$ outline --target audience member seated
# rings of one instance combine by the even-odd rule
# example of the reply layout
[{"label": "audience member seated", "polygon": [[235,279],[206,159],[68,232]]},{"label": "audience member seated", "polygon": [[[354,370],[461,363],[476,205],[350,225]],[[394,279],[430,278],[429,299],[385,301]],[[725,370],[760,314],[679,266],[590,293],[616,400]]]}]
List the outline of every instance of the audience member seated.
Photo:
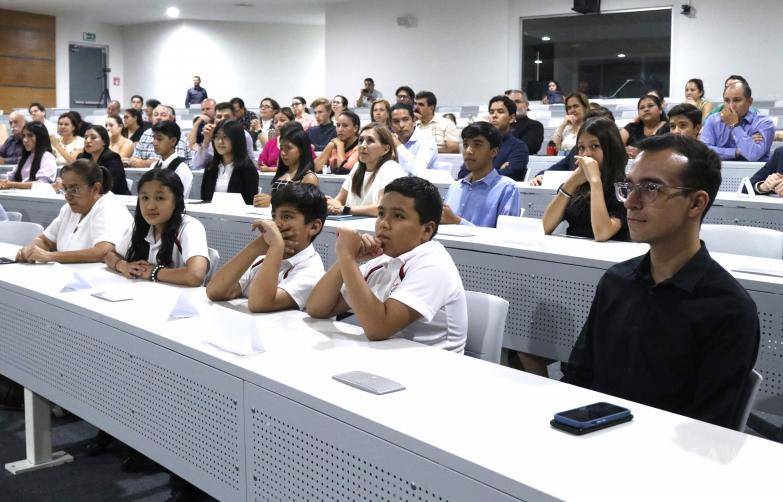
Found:
[{"label": "audience member seated", "polygon": [[132,154],[135,147],[132,141],[122,135],[123,129],[124,127],[122,119],[117,115],[112,115],[107,118],[105,127],[109,135],[110,141],[109,148],[116,153],[123,159],[129,159]]},{"label": "audience member seated", "polygon": [[415,93],[411,87],[407,86],[400,86],[395,92],[396,103],[407,104],[413,108],[415,105]]},{"label": "audience member seated", "polygon": [[[578,153],[578,149],[575,145],[568,154],[557,162],[546,169],[540,171],[528,181],[531,186],[540,186],[543,180],[543,174],[547,171],[572,171],[576,169],[576,157]],[[588,111],[585,115],[583,123],[594,118],[603,118],[615,123],[615,118],[611,111],[604,107],[598,106]]]},{"label": "audience member seated", "polygon": [[[154,137],[152,128],[145,130],[135,148],[129,163],[130,167],[149,167],[156,163],[161,158],[155,153],[153,141]],[[172,107],[165,105],[159,105],[153,110],[152,121],[152,126],[162,121],[176,121],[175,111]],[[177,148],[177,155],[186,159],[189,163],[191,159],[191,151],[188,147],[185,138],[180,138]],[[193,162],[193,169],[198,169],[196,159],[194,155]]]},{"label": "audience member seated", "polygon": [[618,197],[625,201],[632,241],[649,243],[650,251],[644,255],[612,266],[599,282],[588,318],[565,366],[562,381],[729,428],[734,417],[743,405],[744,386],[757,358],[760,334],[756,305],[742,286],[712,258],[699,238],[700,225],[718,191],[721,180],[719,157],[697,141],[676,134],[647,139],[639,144],[640,153],[629,174],[628,181],[617,185]]},{"label": "audience member seated", "polygon": [[672,107],[668,114],[669,129],[672,134],[684,135],[695,139],[699,139],[703,115],[701,111],[695,106],[689,103],[684,103]]},{"label": "audience member seated", "polygon": [[356,101],[356,108],[362,108],[369,107],[371,103],[383,97],[381,92],[375,89],[375,85],[374,80],[370,77],[366,77],[363,82],[363,86]]},{"label": "audience member seated", "polygon": [[[104,259],[107,267],[131,279],[139,279],[191,287],[197,287],[203,284],[210,266],[206,233],[201,221],[186,214],[182,182],[173,170],[165,169],[153,169],[146,172],[139,181],[137,203],[133,225],[125,234],[114,250],[108,252]],[[155,128],[159,129],[172,122],[165,121],[156,124]]]},{"label": "audience member seated", "polygon": [[215,192],[240,193],[246,204],[252,204],[254,196],[258,193],[259,179],[258,171],[248,155],[247,140],[247,133],[240,122],[231,120],[219,122],[213,134],[205,132],[205,138],[209,135],[214,153],[209,164],[204,171],[201,189],[201,199],[207,201],[211,201]]},{"label": "audience member seated", "polygon": [[434,168],[438,155],[438,150],[433,137],[430,133],[417,127],[412,105],[399,102],[391,107],[391,119],[397,155],[400,164],[404,171],[410,175],[421,176],[425,170]]},{"label": "audience member seated", "polygon": [[306,105],[306,100],[300,96],[295,96],[291,102],[291,109],[295,116],[295,120],[301,124],[306,132],[311,127],[316,126],[316,121],[314,117],[309,114],[309,110]]},{"label": "audience member seated", "polygon": [[[748,84],[747,80],[743,76],[739,75],[729,75],[724,82],[724,91],[731,85],[738,83],[743,83]],[[710,115],[721,112],[724,107],[724,103],[720,103],[717,107],[714,107]],[[755,107],[751,106],[751,110],[758,113],[758,111]]]},{"label": "audience member seated", "polygon": [[233,119],[238,121],[242,124],[246,131],[250,131],[251,127],[252,121],[258,119],[258,116],[253,112],[246,109],[244,101],[240,97],[235,97],[230,100],[233,113]]},{"label": "audience member seated", "polygon": [[516,104],[517,111],[515,119],[512,125],[512,134],[526,144],[530,155],[536,155],[539,151],[544,138],[544,128],[542,123],[528,117],[528,110],[529,104],[527,96],[522,90],[508,90],[504,93]]},{"label": "audience member seated", "polygon": [[49,262],[70,263],[100,262],[121,240],[124,234],[131,226],[132,218],[126,207],[111,194],[104,194],[112,184],[111,176],[108,170],[87,159],[80,159],[64,167],[61,173],[66,202],[62,207],[58,215],[39,236],[18,252],[16,260],[21,262],[36,263],[45,263]]},{"label": "audience member seated", "polygon": [[345,111],[336,117],[336,137],[330,141],[316,159],[315,168],[317,173],[348,174],[358,161],[358,150],[360,123],[358,115],[350,111]]},{"label": "audience member seated", "polygon": [[144,115],[144,119],[146,123],[145,126],[147,128],[151,127],[154,109],[161,105],[161,102],[156,99],[152,98],[145,101]]},{"label": "audience member seated", "polygon": [[131,102],[130,107],[139,111],[142,112],[144,111],[144,98],[140,95],[134,95],[131,97],[130,104]]},{"label": "audience member seated", "polygon": [[372,123],[363,127],[360,134],[358,144],[358,163],[351,173],[345,180],[336,198],[327,198],[329,214],[365,216],[378,216],[378,204],[385,187],[393,180],[407,175],[397,161],[393,136],[386,126],[378,123]]},{"label": "audience member seated", "polygon": [[282,132],[283,127],[290,122],[299,123],[294,120],[294,115],[290,108],[285,107],[275,114],[272,129],[270,129],[269,138],[258,158],[258,167],[261,172],[276,172],[278,161],[280,151],[279,146],[279,137]]},{"label": "audience member seated", "polygon": [[125,110],[123,117],[123,128],[122,135],[127,138],[134,144],[134,150],[136,144],[137,144],[145,130],[148,128],[146,123],[142,117],[142,112],[134,108],[130,108]]},{"label": "audience member seated", "polygon": [[458,224],[496,227],[498,215],[521,216],[520,194],[515,184],[509,177],[503,176],[494,167],[493,160],[497,156],[502,144],[502,135],[496,127],[486,122],[480,121],[466,126],[461,133],[463,141],[463,155],[468,174],[461,179],[454,181],[449,188],[443,208],[441,224]]},{"label": "audience member seated", "polygon": [[111,116],[116,116],[120,114],[121,110],[121,103],[116,100],[111,100],[108,104],[106,110],[106,115],[96,118],[94,124],[100,125],[105,127],[107,118]]},{"label": "audience member seated", "polygon": [[319,180],[314,171],[314,153],[307,134],[298,122],[292,121],[284,125],[280,130],[279,143],[280,147],[279,158],[276,172],[272,180],[270,194],[260,193],[254,196],[253,205],[259,207],[268,207],[275,192],[288,184],[303,183],[318,186]]},{"label": "audience member seated", "polygon": [[189,108],[191,104],[200,104],[204,100],[208,98],[207,92],[205,88],[201,87],[201,78],[197,75],[193,77],[193,87],[189,88],[186,93],[185,108]]},{"label": "audience member seated", "polygon": [[127,183],[125,170],[120,156],[109,148],[110,140],[107,130],[102,126],[93,124],[85,133],[85,145],[84,152],[78,156],[79,159],[87,159],[107,169],[111,176],[112,184],[105,187],[113,193],[119,195],[131,195]]},{"label": "audience member seated", "polygon": [[622,140],[629,158],[635,158],[637,151],[636,145],[643,139],[655,135],[660,135],[669,133],[669,127],[666,114],[659,97],[654,94],[648,94],[639,99],[637,106],[638,112],[637,118],[620,130]]},{"label": "audience member seated", "polygon": [[22,155],[24,148],[22,142],[22,134],[23,128],[26,122],[23,114],[17,111],[13,111],[9,115],[10,134],[8,136],[0,147],[0,164],[5,165],[9,165],[17,164]]},{"label": "audience member seated", "polygon": [[[217,102],[213,99],[209,98],[201,101],[200,105],[201,113],[193,119],[192,127],[187,137],[187,144],[189,149],[194,149],[203,143],[204,139],[203,134],[203,130],[206,125],[215,123]],[[231,108],[231,119],[234,115],[233,105]]]},{"label": "audience member seated", "polygon": [[564,103],[564,94],[558,82],[554,81],[549,81],[547,84],[547,90],[541,101],[543,105],[544,104],[560,104]]},{"label": "audience member seated", "polygon": [[371,111],[371,116],[373,122],[381,123],[385,125],[389,128],[391,128],[390,117],[390,103],[384,99],[379,99],[372,102]]},{"label": "audience member seated", "polygon": [[[92,124],[83,119],[80,113],[74,110],[67,112],[72,115],[74,123],[76,124],[76,129],[74,133],[75,136],[83,137],[86,131]],[[58,124],[58,135],[59,133],[59,122]]]},{"label": "audience member seated", "polygon": [[341,95],[335,95],[332,101],[332,111],[334,116],[338,116],[343,112],[348,110],[348,101],[346,97]]},{"label": "audience member seated", "polygon": [[714,105],[704,97],[705,93],[702,79],[695,78],[690,80],[686,83],[685,90],[685,103],[695,106],[702,114],[702,120],[706,120],[712,111]]},{"label": "audience member seated", "polygon": [[49,136],[57,134],[57,124],[48,120],[46,117],[46,108],[41,103],[35,102],[29,106],[28,111],[32,121],[42,123],[46,128]]},{"label": "audience member seated", "polygon": [[403,177],[393,181],[386,187],[378,209],[374,235],[360,234],[354,229],[343,227],[338,230],[335,248],[337,261],[315,286],[307,303],[307,313],[314,318],[329,318],[350,311],[354,313],[367,338],[372,341],[400,337],[458,353],[463,353],[467,334],[467,304],[460,275],[451,257],[442,244],[434,240],[442,214],[442,203],[438,189],[431,183],[419,177]]},{"label": "audience member seated", "polygon": [[178,124],[172,121],[160,121],[152,128],[153,132],[153,143],[156,154],[161,158],[154,166],[154,168],[171,170],[179,177],[185,198],[189,198],[192,186],[193,175],[184,158],[177,156],[176,147],[181,137],[181,130]]},{"label": "audience member seated", "polygon": [[69,164],[76,160],[83,150],[84,146],[84,138],[77,134],[81,122],[80,117],[74,112],[66,112],[59,116],[58,121],[58,135],[51,135],[49,141],[54,152],[58,164]]},{"label": "audience member seated", "polygon": [[[490,123],[497,128],[501,135],[501,142],[498,150],[492,161],[493,166],[501,175],[506,176],[516,181],[524,181],[529,157],[526,144],[512,135],[510,131],[511,122],[516,114],[516,105],[508,96],[499,96],[492,97],[489,104]],[[457,177],[462,178],[469,173],[464,163]],[[463,135],[463,145],[465,139]]]},{"label": "audience member seated", "polygon": [[[769,118],[751,109],[753,101],[751,89],[747,83],[738,82],[729,85],[724,91],[724,106],[721,111],[708,117],[701,132],[701,140],[724,160],[755,161],[765,161],[769,159],[769,153],[773,141],[775,125]],[[752,137],[757,133],[762,136],[762,141],[758,142]]]},{"label": "audience member seated", "polygon": [[57,172],[57,165],[51,150],[48,133],[44,125],[38,122],[29,122],[24,125],[22,131],[22,137],[23,151],[15,169],[9,173],[7,181],[0,181],[0,189],[31,189],[33,182],[54,183]]},{"label": "audience member seated", "polygon": [[311,292],[324,273],[323,261],[312,244],[322,230],[327,214],[326,199],[317,187],[307,184],[289,184],[274,193],[271,200],[272,208],[272,220],[256,220],[251,227],[261,233],[216,273],[207,287],[207,295],[211,301],[223,301],[241,297],[248,297],[248,309],[252,312],[269,312],[290,309],[304,310]]},{"label": "audience member seated", "polygon": [[313,102],[313,107],[315,114],[316,125],[311,127],[307,132],[309,139],[312,144],[314,149],[319,152],[324,150],[329,142],[336,137],[336,128],[332,121],[332,114],[331,105],[328,99],[320,98]]},{"label": "audience member seated", "polygon": [[416,94],[415,103],[415,111],[419,119],[417,127],[429,132],[432,134],[438,148],[439,153],[459,153],[459,143],[456,125],[447,119],[440,117],[435,114],[435,110],[437,105],[437,98],[431,91],[422,91]]},{"label": "audience member seated", "polygon": [[769,195],[774,194],[783,197],[783,147],[779,147],[774,152],[769,161],[752,176],[750,180],[756,194],[765,195]]},{"label": "audience member seated", "polygon": [[573,93],[568,95],[565,100],[566,108],[566,116],[554,133],[552,139],[555,143],[558,152],[566,152],[571,150],[576,144],[576,136],[583,122],[585,114],[590,110],[589,102],[585,96],[577,93]]},{"label": "audience member seated", "polygon": [[[193,151],[193,156],[191,164],[191,170],[197,170],[205,169],[212,159],[214,154],[212,138],[214,133],[219,125],[224,122],[233,120],[234,112],[232,105],[228,102],[221,102],[216,105],[215,110],[215,118],[214,122],[204,126],[202,133],[202,141]],[[255,165],[253,146],[253,138],[246,129],[244,133],[245,139],[246,153],[251,162]],[[177,154],[182,157],[178,147]]]},{"label": "audience member seated", "polygon": [[257,137],[256,145],[258,150],[262,150],[269,138],[269,134],[274,126],[274,117],[280,110],[280,106],[276,100],[267,97],[261,100],[259,107],[259,118],[251,123],[251,132]]},{"label": "audience member seated", "polygon": [[628,159],[616,126],[613,122],[603,119],[592,119],[583,125],[577,137],[578,154],[576,158],[576,168],[568,179],[559,188],[555,196],[547,207],[542,219],[545,233],[550,235],[564,219],[569,224],[567,235],[591,238],[597,241],[616,240],[629,241],[625,209],[614,193],[614,183],[625,180],[625,169]]}]

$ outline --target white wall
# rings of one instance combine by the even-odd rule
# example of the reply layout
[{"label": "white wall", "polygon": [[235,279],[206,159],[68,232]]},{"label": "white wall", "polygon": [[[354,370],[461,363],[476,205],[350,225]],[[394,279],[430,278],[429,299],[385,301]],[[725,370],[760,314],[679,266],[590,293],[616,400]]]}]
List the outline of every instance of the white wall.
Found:
[{"label": "white wall", "polygon": [[302,95],[309,101],[324,94],[324,27],[307,25],[183,21],[127,26],[123,28],[125,60],[125,87],[128,100],[132,94],[140,94],[147,98],[155,97],[165,103],[178,107],[184,106],[185,92],[192,84],[192,75],[199,74],[210,97],[222,101],[238,96],[244,99],[248,108],[255,110],[261,98],[271,96],[287,106],[294,95]]},{"label": "white wall", "polygon": [[[69,44],[72,42],[84,45],[108,46],[109,64],[113,71],[109,74],[109,91],[112,99],[124,100],[124,81],[123,77],[124,67],[122,29],[118,26],[93,22],[89,19],[58,16],[55,23],[56,29],[56,96],[57,108],[68,108],[70,104],[69,84],[70,80],[69,67]],[[97,34],[95,43],[82,41],[83,32],[91,32]],[[112,82],[114,76],[120,77],[120,86],[114,86]]]},{"label": "white wall", "polygon": [[[378,88],[388,99],[399,85],[408,84],[415,90],[433,90],[441,104],[485,103],[491,92],[504,89],[507,80],[508,48],[506,20],[508,13],[508,0],[485,0],[481,2],[458,0],[364,0],[356,2],[326,5],[326,91],[330,94],[342,94],[355,101],[365,76],[372,76]],[[398,27],[396,17],[411,14],[419,21],[416,28]]]},{"label": "white wall", "polygon": [[[409,84],[416,90],[429,89],[437,93],[441,104],[483,103],[496,92],[520,85],[521,39],[520,18],[572,14],[573,0],[426,0],[358,0],[347,3],[326,5],[326,89],[329,94],[342,93],[353,99],[365,74],[374,76],[377,86],[388,98],[398,85]],[[720,101],[723,81],[728,74],[737,73],[748,78],[756,99],[783,99],[783,68],[775,51],[783,11],[778,0],[758,0],[751,2],[732,2],[725,0],[693,0],[696,17],[688,18],[679,14],[680,1],[670,3],[663,0],[602,0],[602,11],[676,6],[672,21],[671,96],[681,97],[686,80],[695,76],[704,80],[708,98]],[[396,17],[406,14],[414,15],[420,21],[417,28],[404,28],[396,26]],[[349,64],[351,53],[355,59]]]}]

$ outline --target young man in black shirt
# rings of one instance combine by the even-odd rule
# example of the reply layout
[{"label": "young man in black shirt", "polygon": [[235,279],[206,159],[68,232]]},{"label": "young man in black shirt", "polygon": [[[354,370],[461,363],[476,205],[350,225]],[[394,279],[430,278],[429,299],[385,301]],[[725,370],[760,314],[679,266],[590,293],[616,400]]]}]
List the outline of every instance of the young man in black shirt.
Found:
[{"label": "young man in black shirt", "polygon": [[639,144],[640,153],[625,183],[616,183],[618,198],[624,200],[632,241],[649,243],[651,249],[647,254],[611,267],[599,282],[589,316],[565,367],[563,381],[723,426],[729,426],[741,405],[741,392],[756,359],[759,342],[759,322],[755,304],[743,287],[709,255],[699,236],[700,223],[714,199],[721,181],[719,157],[699,141],[675,135],[650,137]]}]

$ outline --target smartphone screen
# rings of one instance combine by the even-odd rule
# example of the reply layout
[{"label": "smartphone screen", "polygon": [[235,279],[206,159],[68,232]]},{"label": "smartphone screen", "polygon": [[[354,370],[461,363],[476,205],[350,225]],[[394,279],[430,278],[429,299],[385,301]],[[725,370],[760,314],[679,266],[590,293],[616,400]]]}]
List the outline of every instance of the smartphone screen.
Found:
[{"label": "smartphone screen", "polygon": [[569,425],[581,427],[587,427],[598,423],[621,418],[630,414],[630,411],[626,408],[604,402],[600,402],[589,405],[558,413],[555,416],[555,420]]}]

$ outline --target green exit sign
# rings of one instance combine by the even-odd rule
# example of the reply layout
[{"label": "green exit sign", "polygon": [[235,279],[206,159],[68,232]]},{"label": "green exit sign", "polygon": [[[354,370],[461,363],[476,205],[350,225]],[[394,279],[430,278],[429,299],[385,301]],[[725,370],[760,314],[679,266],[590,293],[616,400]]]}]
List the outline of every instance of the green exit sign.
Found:
[{"label": "green exit sign", "polygon": [[87,32],[83,32],[83,39],[84,41],[95,42],[96,40],[96,35],[95,33]]}]

